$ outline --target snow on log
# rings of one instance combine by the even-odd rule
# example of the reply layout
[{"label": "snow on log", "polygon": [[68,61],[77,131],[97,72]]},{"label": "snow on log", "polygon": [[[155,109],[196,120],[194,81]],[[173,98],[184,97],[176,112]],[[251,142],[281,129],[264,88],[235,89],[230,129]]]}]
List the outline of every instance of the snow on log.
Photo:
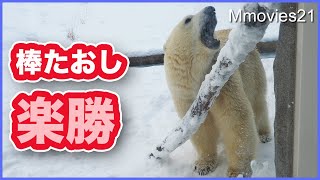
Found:
[{"label": "snow on log", "polygon": [[[219,94],[221,89],[228,80],[232,74],[236,71],[240,64],[244,61],[246,56],[255,48],[257,43],[262,39],[269,24],[268,20],[264,22],[258,22],[247,19],[243,22],[239,23],[229,34],[229,38],[225,45],[221,50],[218,56],[216,64],[213,65],[210,73],[205,76],[205,80],[203,81],[196,98],[178,126],[169,134],[159,146],[157,146],[153,152],[149,154],[149,158],[159,159],[163,159],[169,156],[169,154],[182,144],[186,142],[198,129],[205,119],[210,108]],[[244,5],[243,12],[264,13],[271,13],[273,4],[264,3],[260,4],[256,3],[251,3]]]}]

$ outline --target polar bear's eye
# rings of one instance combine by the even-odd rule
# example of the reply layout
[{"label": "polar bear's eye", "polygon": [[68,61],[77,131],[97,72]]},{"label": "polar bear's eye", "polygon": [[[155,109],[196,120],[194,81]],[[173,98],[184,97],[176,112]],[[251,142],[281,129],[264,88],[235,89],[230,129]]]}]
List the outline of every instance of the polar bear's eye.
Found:
[{"label": "polar bear's eye", "polygon": [[188,24],[192,19],[192,17],[188,17],[185,21],[185,24]]}]

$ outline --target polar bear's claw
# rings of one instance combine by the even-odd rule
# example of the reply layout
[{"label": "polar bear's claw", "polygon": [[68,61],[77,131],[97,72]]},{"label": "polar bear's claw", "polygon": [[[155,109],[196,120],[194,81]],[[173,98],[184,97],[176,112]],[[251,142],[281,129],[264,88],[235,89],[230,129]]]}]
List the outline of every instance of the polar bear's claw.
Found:
[{"label": "polar bear's claw", "polygon": [[194,172],[195,171],[197,173],[201,176],[203,176],[209,174],[209,173],[214,171],[216,169],[217,165],[216,161],[213,160],[209,161],[201,160],[199,160],[195,162]]},{"label": "polar bear's claw", "polygon": [[271,138],[270,134],[260,134],[259,137],[261,143],[266,143],[271,141],[272,140],[272,136]]}]

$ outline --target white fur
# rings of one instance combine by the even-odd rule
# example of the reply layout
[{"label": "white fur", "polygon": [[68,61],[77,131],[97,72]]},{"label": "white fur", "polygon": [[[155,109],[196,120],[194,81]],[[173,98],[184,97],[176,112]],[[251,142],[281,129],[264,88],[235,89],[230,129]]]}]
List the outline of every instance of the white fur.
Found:
[{"label": "white fur", "polygon": [[[251,176],[252,172],[250,165],[251,160],[254,158],[256,145],[258,138],[258,133],[263,140],[268,141],[270,136],[270,130],[268,122],[266,102],[265,100],[266,88],[266,82],[265,73],[258,53],[255,49],[247,55],[246,60],[232,76],[222,89],[214,104],[210,110],[206,119],[197,132],[192,136],[191,140],[199,156],[195,164],[195,170],[201,175],[205,175],[214,170],[217,166],[217,153],[216,151],[218,138],[221,133],[224,142],[229,164],[227,175],[236,177],[240,174],[247,176]],[[203,14],[200,12],[193,16],[191,23],[185,24],[185,18],[174,28],[164,47],[165,54],[164,61],[167,82],[178,114],[181,119],[184,116],[197,95],[199,88],[206,74],[210,71],[220,49],[209,49],[202,44],[200,40],[200,26]],[[221,41],[220,48],[226,43],[230,30],[223,30],[215,33],[215,37]]]}]

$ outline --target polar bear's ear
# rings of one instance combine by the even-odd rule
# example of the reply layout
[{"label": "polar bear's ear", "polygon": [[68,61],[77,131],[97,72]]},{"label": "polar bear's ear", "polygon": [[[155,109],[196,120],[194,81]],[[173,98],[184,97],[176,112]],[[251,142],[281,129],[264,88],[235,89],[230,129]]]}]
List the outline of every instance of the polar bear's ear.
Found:
[{"label": "polar bear's ear", "polygon": [[166,46],[167,42],[165,44],[164,42],[163,48],[164,53],[166,50]]}]

